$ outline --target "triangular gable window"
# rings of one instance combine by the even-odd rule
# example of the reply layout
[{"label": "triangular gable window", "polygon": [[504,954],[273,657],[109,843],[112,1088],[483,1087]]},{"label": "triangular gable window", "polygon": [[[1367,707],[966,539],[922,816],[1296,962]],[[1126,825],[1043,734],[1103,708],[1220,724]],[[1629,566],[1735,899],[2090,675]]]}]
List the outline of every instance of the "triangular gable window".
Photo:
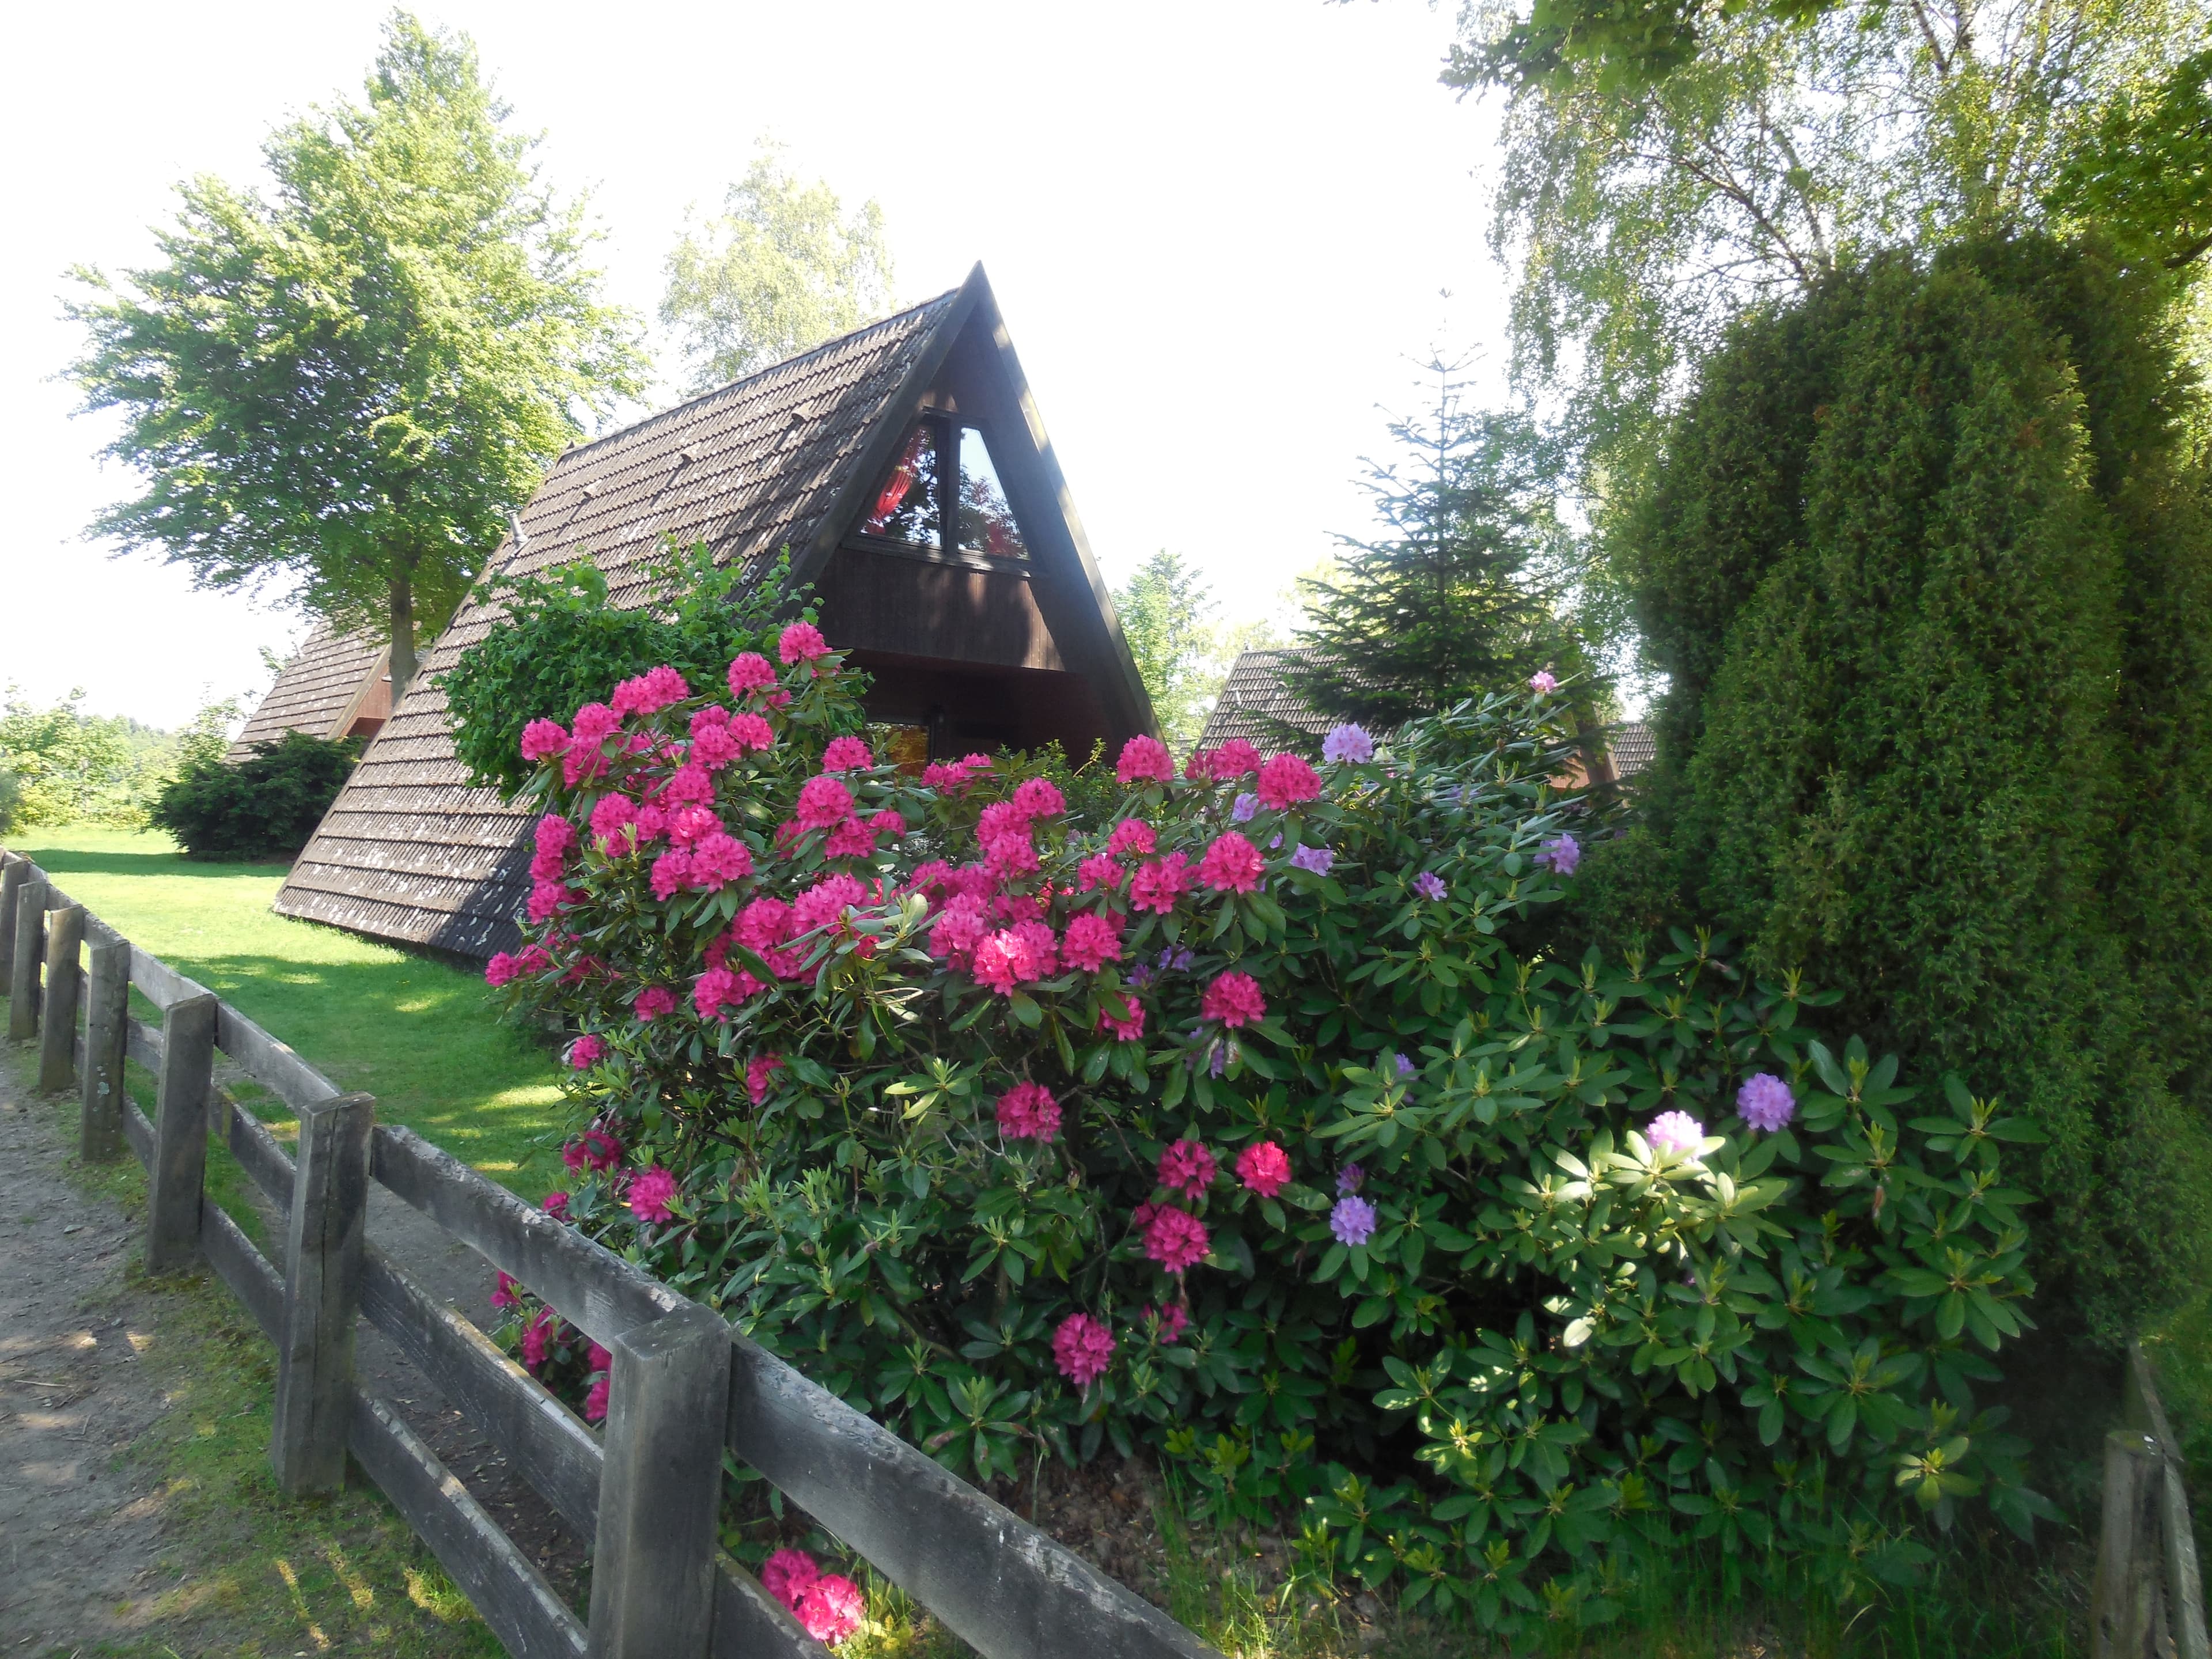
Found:
[{"label": "triangular gable window", "polygon": [[[1018,559],[1028,557],[1027,547],[981,430],[948,416],[931,414],[910,428],[898,457],[878,486],[859,528],[862,534],[936,552],[950,546],[957,552]],[[957,456],[957,495],[945,490],[945,463]]]}]

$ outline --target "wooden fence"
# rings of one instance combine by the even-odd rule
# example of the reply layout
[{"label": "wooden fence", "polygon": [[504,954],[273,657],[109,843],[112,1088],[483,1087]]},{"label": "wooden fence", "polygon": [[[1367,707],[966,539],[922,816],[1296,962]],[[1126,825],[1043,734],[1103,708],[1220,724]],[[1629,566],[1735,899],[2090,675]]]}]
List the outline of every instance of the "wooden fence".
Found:
[{"label": "wooden fence", "polygon": [[[1219,1658],[1192,1633],[686,1298],[401,1127],[377,1123],[369,1096],[342,1093],[295,1052],[216,997],[102,925],[20,855],[0,853],[0,981],[8,988],[9,1036],[38,1042],[40,1089],[80,1088],[82,1156],[111,1161],[127,1146],[148,1169],[147,1267],[155,1273],[210,1267],[251,1311],[279,1353],[270,1456],[286,1493],[324,1492],[341,1485],[349,1451],[424,1540],[512,1655],[626,1659],[751,1659],[825,1653],[717,1542],[726,1446],[988,1659],[1079,1653],[1106,1659]],[[542,1297],[613,1354],[609,1416],[597,1435],[451,1305],[439,1303],[364,1237],[371,1181],[426,1214]],[[358,1385],[352,1364],[356,1320],[363,1316],[392,1340],[593,1549],[589,1621],[581,1620],[386,1401]],[[214,1134],[286,1219],[281,1273],[204,1190],[207,1140]],[[297,1158],[212,1080],[216,1050],[298,1115]],[[126,1059],[156,1077],[156,1112],[149,1121],[124,1089]],[[131,1012],[133,987],[161,1013],[158,1025]]]},{"label": "wooden fence", "polygon": [[2130,1345],[2124,1395],[2124,1427],[2106,1435],[2098,1560],[2091,1607],[2093,1659],[2212,1659],[2181,1450],[2159,1396],[2154,1376],[2140,1344]]}]

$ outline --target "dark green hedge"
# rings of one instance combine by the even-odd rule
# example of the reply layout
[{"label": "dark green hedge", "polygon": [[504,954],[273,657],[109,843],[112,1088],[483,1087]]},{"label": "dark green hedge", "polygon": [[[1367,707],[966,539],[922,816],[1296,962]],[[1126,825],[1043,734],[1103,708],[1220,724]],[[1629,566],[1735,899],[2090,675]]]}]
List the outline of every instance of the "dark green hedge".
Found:
[{"label": "dark green hedge", "polygon": [[1670,675],[1640,829],[1592,856],[1583,922],[1595,933],[1645,932],[1696,912],[1721,918],[1769,968],[1797,964],[1848,996],[1844,1018],[1923,1060],[1982,1079],[2033,1113],[2053,1138],[2034,1176],[2045,1205],[2043,1304],[2070,1327],[2109,1342],[2192,1289],[2208,1262],[2206,1047],[2212,1037],[2212,525],[2205,459],[2193,440],[2204,404],[2179,349],[2167,280],[2126,274],[2096,250],[2026,241],[1873,260],[1795,306],[1747,319],[1706,366],[1650,490],[1616,541],[1654,665]]},{"label": "dark green hedge", "polygon": [[203,858],[290,858],[304,848],[349,775],[362,750],[359,740],[325,740],[295,731],[276,741],[256,744],[246,759],[234,767],[212,756],[188,759],[149,811],[149,821],[173,836],[189,855]]}]

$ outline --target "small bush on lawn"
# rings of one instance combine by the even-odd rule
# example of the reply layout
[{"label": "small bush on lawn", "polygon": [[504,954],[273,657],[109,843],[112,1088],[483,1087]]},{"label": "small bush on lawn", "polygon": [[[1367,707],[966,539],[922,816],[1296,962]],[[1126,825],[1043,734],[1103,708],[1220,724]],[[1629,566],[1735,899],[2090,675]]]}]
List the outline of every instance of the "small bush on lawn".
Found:
[{"label": "small bush on lawn", "polygon": [[362,744],[357,739],[326,740],[293,730],[279,739],[254,744],[246,760],[228,765],[216,754],[199,754],[186,759],[149,811],[152,824],[170,833],[191,856],[214,859],[289,858],[304,848],[359,759]]},{"label": "small bush on lawn", "polygon": [[[1330,734],[1323,769],[1236,744],[1195,757],[1180,780],[1156,741],[1128,744],[1106,821],[1072,822],[1062,790],[1023,763],[975,757],[907,776],[866,751],[842,661],[804,623],[781,636],[783,670],[741,656],[708,698],[664,668],[522,738],[540,804],[530,943],[488,976],[580,1029],[568,1054],[584,1127],[556,1212],[694,1295],[953,1468],[986,1478],[1146,1443],[1185,1469],[1231,1514],[1303,1505],[1309,1557],[1434,1609],[1507,1631],[1538,1617],[1603,1618],[1636,1574],[1691,1537],[1717,1540],[1732,1568],[1854,1595],[1926,1562],[1918,1526],[1975,1502],[2024,1531],[2040,1510],[1990,1395],[1997,1351],[2024,1327],[2022,1193],[2004,1184],[1999,1145],[2032,1133],[1954,1077],[1922,1100],[1856,1041],[1820,1040],[1805,986],[1745,978],[1719,940],[1686,938],[1660,959],[1516,961],[1500,934],[1563,895],[1589,824],[1551,785],[1567,758],[1560,696],[1497,697],[1411,724],[1385,753],[1353,726]],[[605,1364],[552,1310],[507,1287],[530,1364],[602,1410]]]}]

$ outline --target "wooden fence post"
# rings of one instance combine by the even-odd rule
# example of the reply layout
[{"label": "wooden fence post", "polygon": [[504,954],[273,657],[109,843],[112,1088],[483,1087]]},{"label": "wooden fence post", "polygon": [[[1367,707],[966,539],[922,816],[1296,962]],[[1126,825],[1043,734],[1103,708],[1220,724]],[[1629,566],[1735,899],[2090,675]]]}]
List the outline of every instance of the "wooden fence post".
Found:
[{"label": "wooden fence post", "polygon": [[69,1087],[74,1073],[74,1051],[80,987],[80,963],[87,912],[82,906],[72,905],[49,912],[42,1017],[42,1036],[38,1086],[40,1091],[59,1091]]},{"label": "wooden fence post", "polygon": [[589,1653],[592,1659],[705,1659],[711,1638],[724,1431],[731,1360],[730,1330],[712,1311],[696,1308],[668,1315],[615,1339],[591,1601]]},{"label": "wooden fence post", "polygon": [[299,1110],[300,1136],[288,1230],[284,1306],[270,1452],[280,1488],[289,1496],[341,1489],[354,1404],[354,1352],[364,1237],[374,1103],[368,1094],[353,1094],[308,1103]]},{"label": "wooden fence post", "polygon": [[9,855],[4,864],[0,866],[0,984],[12,985],[12,965],[14,958],[14,936],[18,908],[18,896],[21,887],[30,878],[31,863],[17,855]]},{"label": "wooden fence post", "polygon": [[2167,1650],[2159,1507],[2163,1459],[2154,1442],[2136,1431],[2113,1431],[2106,1435],[2099,1554],[2092,1600],[2091,1626],[2093,1659],[2155,1659]]},{"label": "wooden fence post", "polygon": [[45,913],[48,886],[43,880],[26,879],[18,888],[9,988],[9,1035],[11,1040],[26,1042],[36,1035],[40,996],[40,975],[45,951]]},{"label": "wooden fence post", "polygon": [[109,1163],[121,1156],[125,1065],[127,1049],[131,947],[127,941],[111,937],[95,940],[88,948],[85,1061],[81,1078],[81,1157],[88,1163]]},{"label": "wooden fence post", "polygon": [[147,1271],[158,1273],[185,1270],[198,1261],[217,1002],[213,994],[204,994],[176,1001],[166,1012],[163,1025],[164,1049],[159,1082],[153,1160],[149,1170]]}]

